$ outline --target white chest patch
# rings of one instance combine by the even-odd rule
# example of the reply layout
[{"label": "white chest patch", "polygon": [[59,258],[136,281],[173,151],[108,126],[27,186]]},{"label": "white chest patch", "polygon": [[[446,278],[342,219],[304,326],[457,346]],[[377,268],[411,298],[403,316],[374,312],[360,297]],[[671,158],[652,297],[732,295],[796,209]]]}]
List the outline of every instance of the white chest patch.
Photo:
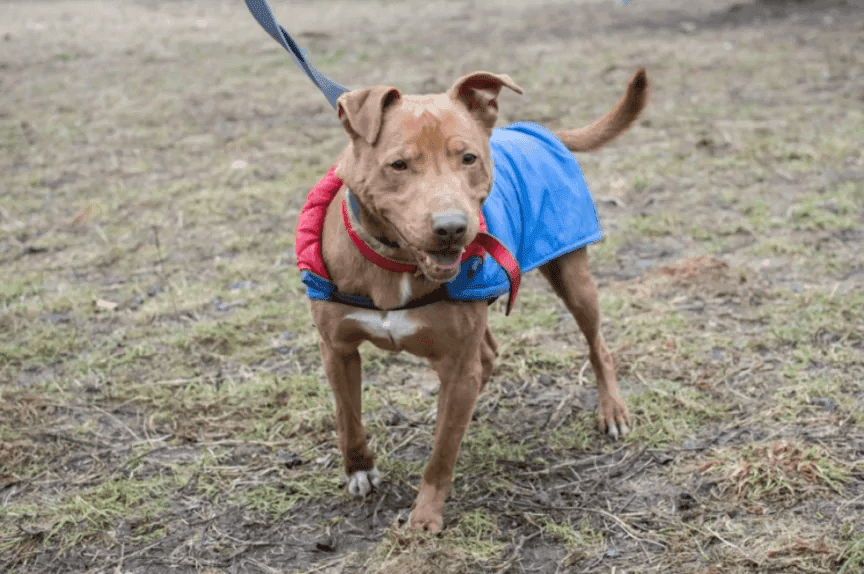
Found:
[{"label": "white chest patch", "polygon": [[407,310],[389,311],[360,310],[348,314],[345,318],[355,320],[364,331],[374,338],[388,338],[395,342],[412,335],[418,330],[419,324],[409,319]]},{"label": "white chest patch", "polygon": [[411,273],[403,273],[401,278],[400,287],[401,305],[406,305],[411,299],[412,292],[411,287]]}]

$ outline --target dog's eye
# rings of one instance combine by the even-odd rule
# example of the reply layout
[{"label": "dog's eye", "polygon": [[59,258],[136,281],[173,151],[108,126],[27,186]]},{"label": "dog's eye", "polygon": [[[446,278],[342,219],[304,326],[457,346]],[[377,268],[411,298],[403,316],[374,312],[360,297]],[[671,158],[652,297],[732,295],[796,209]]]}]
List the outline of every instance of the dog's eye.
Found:
[{"label": "dog's eye", "polygon": [[402,171],[407,170],[408,167],[406,162],[403,160],[398,160],[390,164],[390,167],[397,171]]},{"label": "dog's eye", "polygon": [[462,161],[464,165],[471,165],[475,163],[477,159],[476,155],[469,153],[467,153],[463,155]]}]

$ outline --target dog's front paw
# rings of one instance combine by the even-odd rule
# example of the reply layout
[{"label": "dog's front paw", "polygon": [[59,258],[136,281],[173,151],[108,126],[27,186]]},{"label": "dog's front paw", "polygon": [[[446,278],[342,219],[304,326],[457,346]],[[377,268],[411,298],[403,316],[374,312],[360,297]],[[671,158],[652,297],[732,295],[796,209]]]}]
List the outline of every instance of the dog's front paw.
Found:
[{"label": "dog's front paw", "polygon": [[357,471],[351,474],[348,480],[347,488],[349,493],[356,498],[362,498],[369,494],[372,490],[380,485],[381,481],[381,473],[374,467],[367,471]]},{"label": "dog's front paw", "polygon": [[413,509],[409,520],[409,524],[411,528],[416,530],[434,533],[439,531],[443,526],[443,516],[441,512],[437,512],[428,506],[418,506]]},{"label": "dog's front paw", "polygon": [[631,432],[630,417],[625,404],[620,398],[607,397],[605,400],[601,399],[598,405],[598,424],[601,430],[614,439],[625,436]]},{"label": "dog's front paw", "polygon": [[447,485],[435,486],[424,479],[421,483],[419,492],[409,519],[409,525],[412,529],[434,533],[439,531],[443,526],[443,517],[444,503],[447,492]]}]

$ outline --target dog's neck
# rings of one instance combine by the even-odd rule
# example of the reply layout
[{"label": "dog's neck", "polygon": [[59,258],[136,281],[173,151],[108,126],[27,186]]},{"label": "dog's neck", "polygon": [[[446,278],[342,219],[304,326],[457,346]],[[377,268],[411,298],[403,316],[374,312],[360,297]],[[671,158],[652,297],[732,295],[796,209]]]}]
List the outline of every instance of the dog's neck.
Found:
[{"label": "dog's neck", "polygon": [[[433,291],[440,285],[414,273],[394,272],[383,269],[367,259],[357,248],[350,237],[343,220],[342,205],[346,198],[347,188],[342,188],[329,206],[322,236],[322,253],[330,278],[340,292],[371,298],[375,305],[383,310],[400,307]],[[382,226],[373,226],[374,218],[365,218],[362,208],[355,223],[355,230],[367,244],[386,257],[400,261],[411,262],[406,250],[390,246],[377,237],[383,238],[388,242],[396,243],[393,239],[386,235]]]},{"label": "dog's neck", "polygon": [[409,253],[391,233],[375,218],[368,211],[357,199],[350,189],[346,189],[345,203],[348,207],[347,211],[353,231],[372,251],[385,258],[397,262],[407,264],[414,264]]}]

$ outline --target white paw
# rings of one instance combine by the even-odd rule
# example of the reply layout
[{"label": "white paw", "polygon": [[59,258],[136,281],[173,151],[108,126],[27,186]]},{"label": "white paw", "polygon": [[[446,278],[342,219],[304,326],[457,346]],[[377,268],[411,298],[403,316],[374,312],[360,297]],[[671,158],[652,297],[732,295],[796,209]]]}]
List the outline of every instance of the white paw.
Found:
[{"label": "white paw", "polygon": [[630,433],[630,429],[627,424],[623,422],[618,424],[612,422],[608,424],[607,434],[614,439],[625,436]]},{"label": "white paw", "polygon": [[360,498],[364,497],[370,493],[372,489],[379,486],[381,482],[381,474],[374,466],[371,470],[365,471],[356,471],[349,477],[347,487],[350,494],[355,497]]}]

